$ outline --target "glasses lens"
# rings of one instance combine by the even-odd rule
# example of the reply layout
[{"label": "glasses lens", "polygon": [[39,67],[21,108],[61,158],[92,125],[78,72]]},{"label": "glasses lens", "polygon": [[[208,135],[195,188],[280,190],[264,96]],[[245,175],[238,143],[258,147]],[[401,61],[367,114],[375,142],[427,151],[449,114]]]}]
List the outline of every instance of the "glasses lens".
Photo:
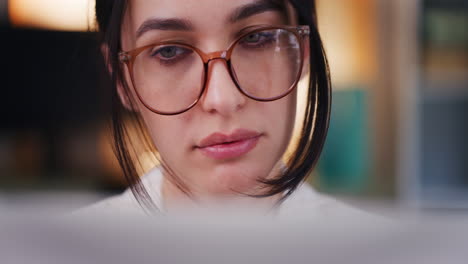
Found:
[{"label": "glasses lens", "polygon": [[261,99],[272,99],[283,95],[289,91],[298,80],[301,69],[301,53],[299,39],[292,32],[282,29],[267,29],[269,30],[256,31],[247,35],[238,41],[233,49],[231,57],[232,68],[238,83],[242,90],[249,95]]},{"label": "glasses lens", "polygon": [[204,76],[203,63],[202,59],[190,46],[172,45],[161,45],[151,47],[141,52],[135,59],[133,72],[134,76],[134,85],[143,102],[155,110],[164,113],[175,113],[185,110],[193,104],[197,99],[202,89]]}]

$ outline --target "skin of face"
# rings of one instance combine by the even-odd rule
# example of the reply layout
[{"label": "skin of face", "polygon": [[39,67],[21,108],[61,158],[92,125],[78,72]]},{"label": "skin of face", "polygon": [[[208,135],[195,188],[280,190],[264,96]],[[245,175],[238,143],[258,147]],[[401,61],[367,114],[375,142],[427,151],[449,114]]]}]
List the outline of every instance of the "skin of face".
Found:
[{"label": "skin of face", "polygon": [[[284,98],[270,102],[259,102],[246,97],[238,90],[230,76],[226,63],[222,60],[214,60],[210,62],[205,91],[198,103],[192,109],[179,115],[167,116],[155,114],[142,105],[141,101],[135,100],[139,112],[162,159],[178,176],[198,200],[214,200],[224,197],[239,197],[239,193],[258,193],[259,184],[257,179],[276,176],[281,166],[281,159],[291,139],[296,111],[296,89]],[[226,50],[240,30],[253,25],[285,25],[285,20],[280,11],[269,10],[246,17],[233,23],[228,19],[237,8],[257,2],[253,0],[222,1],[216,0],[131,0],[122,27],[122,49],[126,51],[161,41],[178,39],[194,46],[206,53],[217,51]],[[239,129],[246,129],[260,134],[257,144],[250,152],[233,159],[213,159],[203,154],[197,147],[203,139],[214,133],[230,134]],[[138,37],[136,32],[145,20],[154,19],[183,19],[189,21],[194,29],[188,31],[151,29]],[[185,195],[173,184],[167,172],[163,171],[164,178],[162,194],[165,202],[184,200]],[[127,80],[129,80],[128,70],[124,70]],[[128,82],[132,92],[132,84]]]}]

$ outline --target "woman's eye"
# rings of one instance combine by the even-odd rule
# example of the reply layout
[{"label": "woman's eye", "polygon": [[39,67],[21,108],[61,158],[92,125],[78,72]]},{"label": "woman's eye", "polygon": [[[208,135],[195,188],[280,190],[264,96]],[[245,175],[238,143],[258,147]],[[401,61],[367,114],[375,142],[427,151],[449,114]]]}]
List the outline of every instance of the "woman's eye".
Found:
[{"label": "woman's eye", "polygon": [[249,47],[258,47],[269,44],[270,43],[275,41],[275,34],[272,32],[265,31],[263,32],[258,32],[246,35],[241,41],[241,44],[245,45]]},{"label": "woman's eye", "polygon": [[249,35],[244,38],[244,41],[248,43],[255,43],[259,41],[261,36],[260,35],[259,33],[254,33]]},{"label": "woman's eye", "polygon": [[155,49],[150,53],[151,57],[156,58],[163,62],[171,62],[176,60],[181,59],[192,52],[190,49],[178,46],[163,46],[165,47],[160,47]]},{"label": "woman's eye", "polygon": [[159,54],[164,58],[171,58],[177,55],[177,47],[164,47],[159,50]]}]

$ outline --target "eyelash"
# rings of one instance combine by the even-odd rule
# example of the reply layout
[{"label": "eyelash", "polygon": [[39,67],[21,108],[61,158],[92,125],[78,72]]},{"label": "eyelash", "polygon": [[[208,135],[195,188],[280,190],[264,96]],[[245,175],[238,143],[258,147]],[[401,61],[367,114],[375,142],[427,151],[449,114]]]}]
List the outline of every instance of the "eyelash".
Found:
[{"label": "eyelash", "polygon": [[[194,52],[190,50],[179,46],[173,45],[174,46],[167,45],[169,46],[164,46],[158,47],[155,49],[151,50],[149,56],[153,58],[158,57],[158,61],[163,64],[168,65],[170,65],[184,58],[184,57],[192,52]],[[160,56],[158,56],[163,50],[169,48],[175,48],[181,51],[181,53],[177,53],[177,50],[175,56],[171,58],[164,58]]]},{"label": "eyelash", "polygon": [[[264,47],[269,44],[270,44],[275,41],[275,38],[273,33],[267,32],[256,32],[247,35],[239,41],[239,45],[240,44],[244,45],[250,48],[260,48]],[[254,34],[260,34],[260,39],[258,42],[254,43],[249,43],[244,39]]]}]

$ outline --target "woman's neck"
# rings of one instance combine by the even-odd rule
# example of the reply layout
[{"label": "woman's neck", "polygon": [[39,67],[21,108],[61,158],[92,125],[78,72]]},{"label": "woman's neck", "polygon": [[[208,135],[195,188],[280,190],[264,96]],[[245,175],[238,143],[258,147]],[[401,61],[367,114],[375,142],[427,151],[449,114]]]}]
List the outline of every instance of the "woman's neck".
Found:
[{"label": "woman's neck", "polygon": [[252,189],[256,189],[258,191],[246,191],[245,194],[236,193],[232,191],[224,193],[210,193],[206,191],[198,189],[196,190],[190,189],[189,192],[185,192],[175,184],[173,178],[163,170],[163,178],[161,186],[161,195],[163,211],[170,212],[188,209],[210,209],[241,210],[259,210],[266,213],[271,212],[281,197],[282,194],[261,198],[252,197],[248,195],[258,195],[265,191],[265,189],[260,187],[260,183]]}]

